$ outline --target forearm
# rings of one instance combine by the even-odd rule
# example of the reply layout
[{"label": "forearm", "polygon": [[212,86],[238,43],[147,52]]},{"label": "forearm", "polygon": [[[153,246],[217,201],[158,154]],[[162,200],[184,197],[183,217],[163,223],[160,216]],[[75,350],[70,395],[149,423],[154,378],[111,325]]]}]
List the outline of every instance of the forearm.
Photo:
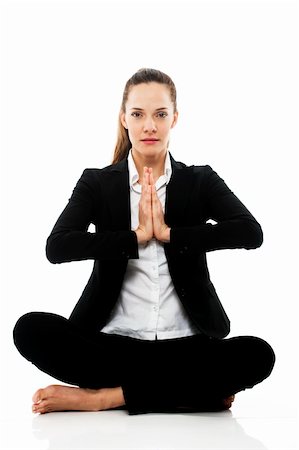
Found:
[{"label": "forearm", "polygon": [[64,231],[54,230],[47,239],[46,250],[46,254],[49,261],[53,263],[59,263],[91,259],[121,259],[138,258],[138,247],[135,233],[131,231],[99,232],[93,233],[81,231],[76,231],[72,230]]},{"label": "forearm", "polygon": [[244,248],[248,250],[257,248],[261,246],[263,241],[263,234],[260,224],[254,220],[237,219],[215,224],[208,223],[191,227],[187,227],[171,228],[171,234],[170,245],[172,250],[180,254],[191,254],[201,252],[207,252],[215,250]]},{"label": "forearm", "polygon": [[[263,233],[260,225],[251,213],[213,169],[209,166],[205,166],[205,175],[203,179],[199,177],[200,183],[195,190],[195,194],[190,198],[189,209],[194,211],[194,215],[190,215],[189,223],[184,226],[183,220],[178,226],[171,226],[169,249],[179,255],[190,255],[202,252],[208,252],[213,250],[243,248],[248,250],[257,248],[261,246],[263,241]],[[196,172],[200,177],[201,172],[201,168],[196,168]],[[207,222],[211,219],[217,223],[213,224]]]}]

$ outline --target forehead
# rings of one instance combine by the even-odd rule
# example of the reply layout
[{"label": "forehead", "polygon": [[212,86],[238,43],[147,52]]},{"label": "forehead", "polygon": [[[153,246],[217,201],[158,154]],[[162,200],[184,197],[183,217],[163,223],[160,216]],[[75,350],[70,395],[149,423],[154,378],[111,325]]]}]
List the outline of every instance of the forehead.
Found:
[{"label": "forehead", "polygon": [[172,101],[171,102],[170,91],[168,86],[163,84],[154,82],[148,83],[142,83],[131,87],[128,97],[127,103],[132,107],[140,108],[153,107],[166,107],[171,105]]}]

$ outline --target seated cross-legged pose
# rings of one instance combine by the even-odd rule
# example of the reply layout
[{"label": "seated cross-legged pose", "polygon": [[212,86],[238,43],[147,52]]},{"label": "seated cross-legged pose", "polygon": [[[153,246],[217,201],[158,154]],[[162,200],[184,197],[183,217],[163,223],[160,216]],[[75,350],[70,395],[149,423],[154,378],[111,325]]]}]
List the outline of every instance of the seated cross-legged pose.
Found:
[{"label": "seated cross-legged pose", "polygon": [[[126,409],[130,415],[153,412],[220,411],[230,408],[236,393],[252,387],[269,376],[274,366],[275,356],[271,346],[263,339],[251,335],[226,338],[230,330],[230,323],[210,278],[205,253],[225,249],[255,249],[262,245],[263,235],[260,224],[215,171],[208,165],[187,165],[174,159],[168,148],[171,129],[177,124],[176,87],[169,76],[159,70],[143,68],[138,71],[126,82],[119,117],[118,137],[112,163],[105,168],[85,169],[47,240],[46,247],[47,258],[53,264],[91,259],[95,261],[90,278],[69,319],[50,312],[30,312],[19,318],[14,328],[14,341],[19,352],[39,369],[65,384],[55,384],[36,391],[33,396],[33,412],[42,414],[53,411],[97,411],[111,409]],[[89,224],[95,224],[95,232],[88,232]]]}]

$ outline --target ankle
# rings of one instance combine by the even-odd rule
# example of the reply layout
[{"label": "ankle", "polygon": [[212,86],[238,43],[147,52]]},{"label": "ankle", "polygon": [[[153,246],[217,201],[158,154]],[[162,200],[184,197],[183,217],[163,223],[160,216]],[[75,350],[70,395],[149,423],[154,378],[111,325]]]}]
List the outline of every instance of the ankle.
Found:
[{"label": "ankle", "polygon": [[108,388],[102,389],[103,398],[104,406],[105,404],[105,409],[111,409],[126,405],[125,404],[125,399],[124,401],[123,391],[121,387],[117,387],[113,388]]}]

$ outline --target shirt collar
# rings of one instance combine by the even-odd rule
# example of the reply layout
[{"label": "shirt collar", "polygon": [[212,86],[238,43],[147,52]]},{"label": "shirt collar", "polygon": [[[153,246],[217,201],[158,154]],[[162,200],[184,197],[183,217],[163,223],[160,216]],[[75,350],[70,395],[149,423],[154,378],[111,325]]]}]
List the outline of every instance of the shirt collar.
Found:
[{"label": "shirt collar", "polygon": [[[139,177],[139,176],[132,154],[132,148],[131,148],[128,155],[128,162],[129,178],[130,186],[132,186],[138,181]],[[171,163],[168,149],[166,153],[166,154],[164,170],[164,176],[166,179],[166,184],[168,184],[171,177],[172,171]]]}]

